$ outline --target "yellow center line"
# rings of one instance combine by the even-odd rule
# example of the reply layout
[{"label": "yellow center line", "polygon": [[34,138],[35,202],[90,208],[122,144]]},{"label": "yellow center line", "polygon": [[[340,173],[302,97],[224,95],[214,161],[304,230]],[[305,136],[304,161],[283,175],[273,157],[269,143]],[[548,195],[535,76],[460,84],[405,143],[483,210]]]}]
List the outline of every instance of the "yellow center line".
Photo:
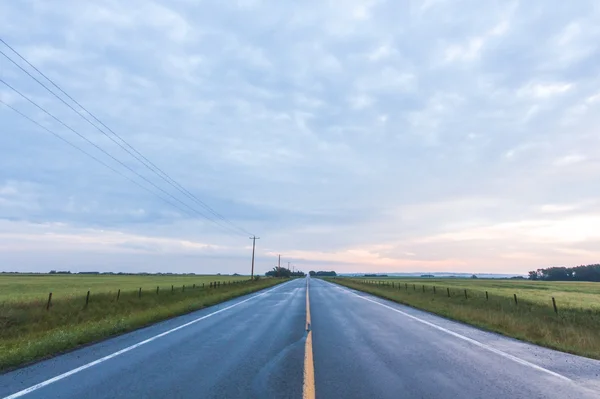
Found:
[{"label": "yellow center line", "polygon": [[313,359],[312,338],[312,333],[310,311],[309,288],[309,282],[310,278],[307,278],[306,295],[306,325],[307,335],[305,345],[304,372],[303,399],[315,399],[314,363]]}]

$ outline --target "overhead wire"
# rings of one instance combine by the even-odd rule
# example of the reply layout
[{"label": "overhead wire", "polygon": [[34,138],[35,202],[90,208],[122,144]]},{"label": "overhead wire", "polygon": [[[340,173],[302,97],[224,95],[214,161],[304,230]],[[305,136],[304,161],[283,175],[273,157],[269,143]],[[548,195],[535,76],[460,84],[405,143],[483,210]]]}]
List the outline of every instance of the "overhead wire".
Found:
[{"label": "overhead wire", "polygon": [[114,168],[100,159],[53,131],[48,128],[4,101],[0,97],[0,104],[2,104],[33,124],[53,135],[60,140],[94,160],[107,168],[141,188],[156,196],[168,204],[193,217],[194,215],[189,211],[182,208],[178,205],[161,196],[147,187],[141,184],[120,171]]},{"label": "overhead wire", "polygon": [[118,159],[98,145],[71,127],[51,113],[5,81],[0,77],[0,82],[12,90],[20,96],[60,124],[93,146],[119,164],[163,193],[177,202],[188,208],[193,212],[219,226],[230,233],[240,235],[240,233],[227,226],[222,224],[215,220],[208,217],[194,208],[190,207],[190,206],[145,177],[125,163]]},{"label": "overhead wire", "polygon": [[[109,131],[124,144],[118,142],[62,98],[5,53],[0,50],[0,53],[12,63],[43,87],[55,97],[95,128],[160,178],[192,200],[201,206],[212,215],[230,226],[229,228],[233,229],[242,234],[247,235],[253,235],[251,233],[231,221],[217,212],[180,184],[136,149],[119,135],[111,129],[92,113],[56,84],[53,80],[48,77],[11,46],[0,37],[0,42],[2,43],[32,68],[69,99],[83,110],[97,122]],[[210,217],[203,216],[207,219],[219,224]]]},{"label": "overhead wire", "polygon": [[1,54],[60,101],[126,152],[150,170],[161,179],[198,204],[215,217],[228,224],[234,229],[245,235],[253,235],[251,233],[231,221],[217,212],[171,177],[163,170],[157,166],[124,139],[105,124],[92,113],[67,93],[51,79],[42,72],[5,41],[0,37],[0,42],[2,43],[32,68],[69,99],[83,110],[97,122],[109,131],[124,144],[118,142],[62,98],[1,50]]}]

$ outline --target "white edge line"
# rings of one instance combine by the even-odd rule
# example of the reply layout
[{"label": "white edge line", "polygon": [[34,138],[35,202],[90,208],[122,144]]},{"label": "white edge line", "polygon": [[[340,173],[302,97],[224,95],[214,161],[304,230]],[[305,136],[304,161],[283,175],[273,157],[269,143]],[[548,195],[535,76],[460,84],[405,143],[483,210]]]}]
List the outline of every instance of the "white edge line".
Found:
[{"label": "white edge line", "polygon": [[216,311],[159,334],[118,351],[106,356],[81,366],[59,375],[20,391],[5,397],[2,399],[13,399],[21,397],[27,394],[40,389],[55,382],[59,381],[79,372],[104,362],[155,340],[203,320],[217,314],[264,295],[289,283],[290,282],[280,285],[229,306]]},{"label": "white edge line", "polygon": [[376,304],[399,313],[416,321],[470,343],[478,347],[482,348],[506,358],[539,371],[543,372],[567,381],[572,382],[572,380],[567,377],[527,361],[482,343],[478,341],[455,332],[407,313],[377,301],[358,294],[346,288],[339,288],[359,298]]}]

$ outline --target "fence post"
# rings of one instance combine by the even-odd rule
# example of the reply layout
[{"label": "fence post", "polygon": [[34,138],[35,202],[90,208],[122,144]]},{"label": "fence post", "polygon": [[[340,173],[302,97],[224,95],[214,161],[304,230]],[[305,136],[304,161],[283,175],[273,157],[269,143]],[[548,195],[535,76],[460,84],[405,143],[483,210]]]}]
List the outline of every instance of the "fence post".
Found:
[{"label": "fence post", "polygon": [[448,287],[447,288],[447,296],[450,297],[450,291]]},{"label": "fence post", "polygon": [[426,286],[422,285],[422,290],[424,294],[425,291],[425,287]]},{"label": "fence post", "polygon": [[468,299],[467,292],[466,288],[464,291],[465,299]]},{"label": "fence post", "polygon": [[433,292],[435,296],[436,293],[436,286],[433,286]]},{"label": "fence post", "polygon": [[486,299],[487,300],[489,300],[488,291],[485,291]]},{"label": "fence post", "polygon": [[195,289],[196,285],[194,283],[192,288]]},{"label": "fence post", "polygon": [[417,285],[413,284],[413,290],[416,291],[416,286]]},{"label": "fence post", "polygon": [[49,310],[50,306],[51,306],[52,292],[50,292],[48,298],[47,304],[46,306],[46,310]]},{"label": "fence post", "polygon": [[172,285],[172,291],[170,292],[174,293],[174,285]]},{"label": "fence post", "polygon": [[202,284],[202,288],[204,288],[205,284],[203,282]]},{"label": "fence post", "polygon": [[138,298],[142,298],[141,297],[142,288],[140,286],[138,294]]},{"label": "fence post", "polygon": [[408,285],[409,284],[405,283],[405,289],[408,290]]},{"label": "fence post", "polygon": [[518,302],[516,292],[514,295],[514,299],[515,305],[518,305]]},{"label": "fence post", "polygon": [[552,297],[552,300],[554,311],[557,315],[558,312],[556,302],[554,297]]},{"label": "fence post", "polygon": [[156,289],[156,295],[160,294],[159,293],[159,286],[157,286]]},{"label": "fence post", "polygon": [[89,302],[90,292],[88,289],[86,297],[86,301],[85,306],[87,307]]},{"label": "fence post", "polygon": [[392,282],[392,288],[394,288],[394,282]]},{"label": "fence post", "polygon": [[116,299],[117,303],[119,301],[121,289],[118,289],[117,297]]},{"label": "fence post", "polygon": [[182,292],[185,292],[185,285],[183,285],[182,288]]}]

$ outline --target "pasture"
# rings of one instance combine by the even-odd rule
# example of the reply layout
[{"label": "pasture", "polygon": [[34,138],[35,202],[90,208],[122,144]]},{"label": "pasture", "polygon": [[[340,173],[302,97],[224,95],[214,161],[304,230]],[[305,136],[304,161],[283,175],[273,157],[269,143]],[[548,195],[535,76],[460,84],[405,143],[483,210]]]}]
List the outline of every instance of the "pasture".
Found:
[{"label": "pasture", "polygon": [[87,295],[88,289],[92,294],[116,292],[120,289],[124,292],[131,291],[137,291],[141,287],[143,292],[155,290],[158,285],[159,290],[171,289],[172,285],[180,289],[185,285],[189,288],[194,285],[198,286],[207,285],[211,282],[219,281],[224,282],[249,280],[251,276],[201,275],[132,275],[56,274],[0,274],[0,302],[20,302],[34,300],[46,299],[51,291],[54,299]]}]

